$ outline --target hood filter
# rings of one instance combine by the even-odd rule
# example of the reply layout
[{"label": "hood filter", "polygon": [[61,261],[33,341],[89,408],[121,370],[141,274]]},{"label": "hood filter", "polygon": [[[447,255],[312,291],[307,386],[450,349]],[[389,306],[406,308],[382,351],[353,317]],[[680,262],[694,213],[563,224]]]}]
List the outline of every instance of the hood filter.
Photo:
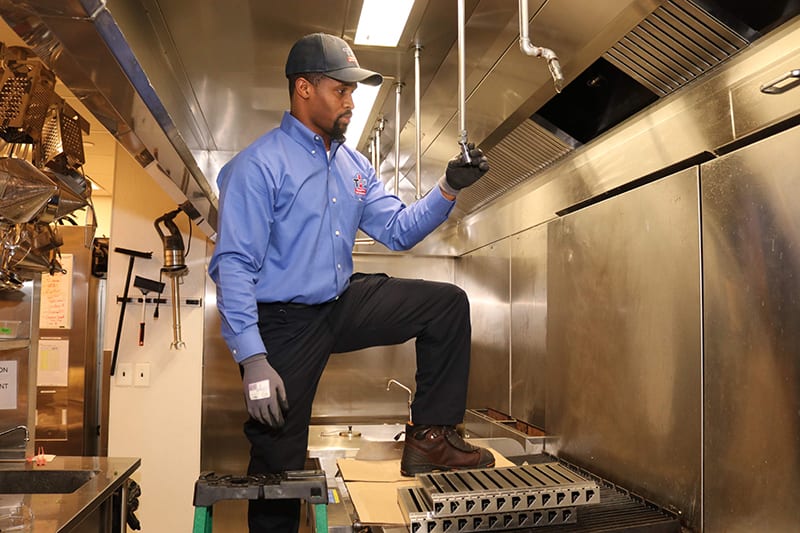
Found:
[{"label": "hood filter", "polygon": [[748,41],[715,18],[709,13],[688,0],[670,0],[651,14],[607,51],[602,57],[660,96],[665,96],[689,82],[747,46]]}]

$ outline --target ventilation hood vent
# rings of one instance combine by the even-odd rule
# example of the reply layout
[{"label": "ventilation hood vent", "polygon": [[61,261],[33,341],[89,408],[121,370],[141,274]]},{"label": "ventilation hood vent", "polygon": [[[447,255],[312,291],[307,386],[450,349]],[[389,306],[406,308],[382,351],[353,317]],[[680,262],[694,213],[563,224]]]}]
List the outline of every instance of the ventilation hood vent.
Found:
[{"label": "ventilation hood vent", "polygon": [[665,96],[689,82],[747,46],[747,40],[720,22],[708,12],[686,0],[671,0],[656,10],[606,52],[603,57],[660,96]]},{"label": "ventilation hood vent", "polygon": [[[641,111],[661,97],[668,95],[737,53],[761,34],[741,11],[747,7],[744,3],[741,8],[729,5],[723,10],[710,0],[668,0],[627,33],[537,111],[487,152],[492,168],[482,180],[459,195],[458,207],[461,211],[469,213],[499,197],[515,186],[530,179],[580,145],[589,143],[593,139]],[[771,7],[770,11],[787,20],[792,8]],[[800,0],[766,0],[774,4],[800,3]],[[774,26],[776,20],[758,22],[761,27]]]},{"label": "ventilation hood vent", "polygon": [[458,197],[458,208],[466,212],[474,211],[503,194],[516,185],[525,181],[535,174],[546,168],[571,151],[573,147],[568,141],[557,138],[533,120],[525,120],[495,146],[488,150],[486,154],[490,162],[490,171],[475,184],[461,192]]}]

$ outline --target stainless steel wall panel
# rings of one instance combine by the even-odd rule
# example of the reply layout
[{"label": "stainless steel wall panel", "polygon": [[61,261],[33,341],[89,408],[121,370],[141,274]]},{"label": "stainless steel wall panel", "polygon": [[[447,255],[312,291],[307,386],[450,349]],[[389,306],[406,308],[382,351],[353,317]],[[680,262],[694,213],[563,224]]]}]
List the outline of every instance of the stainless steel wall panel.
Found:
[{"label": "stainless steel wall panel", "polygon": [[545,370],[547,350],[546,339],[547,317],[547,294],[548,226],[544,224],[509,238],[511,251],[511,292],[510,296],[511,314],[511,398],[510,415],[542,428],[546,428],[546,394],[547,382]]},{"label": "stainless steel wall panel", "polygon": [[509,413],[510,369],[509,345],[510,317],[510,245],[507,239],[487,246],[458,259],[456,263],[456,283],[466,291],[470,299],[472,324],[472,353],[467,404],[467,408],[482,408],[491,407]]},{"label": "stainless steel wall panel", "polygon": [[[797,116],[800,105],[800,90],[796,72],[800,67],[800,31],[796,30],[797,25],[793,25],[777,33],[774,38],[776,42],[792,52],[778,56],[771,49],[767,48],[754,55],[753,63],[761,67],[752,74],[730,87],[730,97],[735,137],[740,138],[788,118]],[[791,72],[795,72],[795,76],[775,85],[786,91],[775,94],[766,94],[760,91],[763,86]]]},{"label": "stainless steel wall panel", "polygon": [[549,241],[547,335],[547,432],[558,436],[556,454],[658,502],[682,510],[688,524],[697,526],[701,491],[701,359],[698,171],[696,167],[576,212],[550,224]]},{"label": "stainless steel wall panel", "polygon": [[800,129],[796,128],[704,165],[701,172],[703,217],[704,268],[705,388],[704,400],[705,418],[704,452],[705,478],[704,522],[706,531],[742,532],[747,531],[797,531],[800,518],[797,496],[800,492],[800,364],[797,351],[800,344],[800,288],[797,274],[800,270],[800,217],[794,197],[800,188],[799,157]]}]

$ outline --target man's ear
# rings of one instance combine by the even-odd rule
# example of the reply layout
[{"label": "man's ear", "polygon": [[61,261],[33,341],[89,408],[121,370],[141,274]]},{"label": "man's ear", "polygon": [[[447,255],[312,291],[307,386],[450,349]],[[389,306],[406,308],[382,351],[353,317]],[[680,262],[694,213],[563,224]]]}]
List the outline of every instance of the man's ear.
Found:
[{"label": "man's ear", "polygon": [[298,77],[295,81],[295,92],[300,98],[307,99],[310,97],[310,93],[312,89],[312,84],[306,79],[302,77]]}]

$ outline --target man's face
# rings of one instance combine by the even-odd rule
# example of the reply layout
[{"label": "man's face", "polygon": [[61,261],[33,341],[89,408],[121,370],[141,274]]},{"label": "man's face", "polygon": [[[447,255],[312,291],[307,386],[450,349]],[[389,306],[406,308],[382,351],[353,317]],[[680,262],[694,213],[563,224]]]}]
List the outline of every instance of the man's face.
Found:
[{"label": "man's face", "polygon": [[322,77],[316,85],[312,86],[309,102],[310,106],[310,117],[317,128],[326,134],[332,139],[342,140],[350,121],[354,106],[351,93],[358,87],[356,83],[341,82],[328,77]]}]

